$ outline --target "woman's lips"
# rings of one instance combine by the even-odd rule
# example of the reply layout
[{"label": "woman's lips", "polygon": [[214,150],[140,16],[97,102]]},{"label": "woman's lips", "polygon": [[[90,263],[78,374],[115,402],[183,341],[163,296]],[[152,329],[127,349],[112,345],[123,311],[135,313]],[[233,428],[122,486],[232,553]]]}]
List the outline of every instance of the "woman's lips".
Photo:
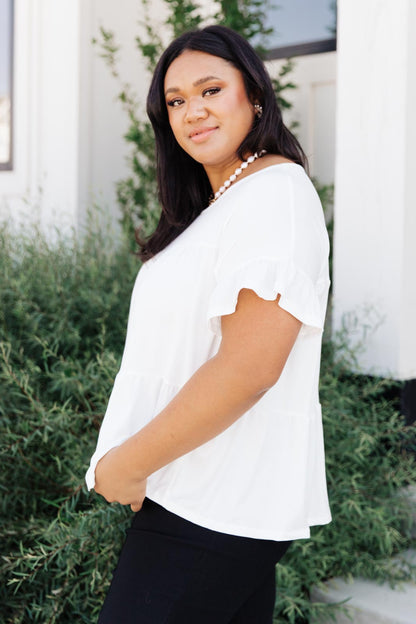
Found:
[{"label": "woman's lips", "polygon": [[217,128],[218,127],[211,127],[207,128],[196,129],[190,134],[190,138],[194,143],[198,143],[202,142],[208,138]]}]

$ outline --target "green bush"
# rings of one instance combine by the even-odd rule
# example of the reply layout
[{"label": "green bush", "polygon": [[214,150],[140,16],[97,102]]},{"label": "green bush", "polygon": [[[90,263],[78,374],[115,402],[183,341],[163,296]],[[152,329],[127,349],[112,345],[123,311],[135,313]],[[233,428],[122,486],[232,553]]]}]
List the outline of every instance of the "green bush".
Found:
[{"label": "green bush", "polygon": [[61,238],[49,245],[39,232],[12,237],[5,227],[0,231],[0,294],[0,374],[1,496],[1,538],[2,550],[0,594],[0,622],[92,622],[103,595],[127,516],[126,510],[91,500],[83,485],[83,478],[118,366],[124,340],[129,299],[138,261],[123,245],[115,247],[109,234],[90,229],[81,240]]},{"label": "green bush", "polygon": [[332,523],[326,526],[311,528],[311,540],[299,540],[292,545],[283,563],[277,566],[277,622],[305,623],[312,617],[331,610],[329,605],[309,604],[309,588],[335,576],[350,578],[359,576],[378,581],[388,580],[393,583],[411,578],[414,572],[402,562],[400,566],[390,557],[415,543],[412,537],[412,518],[416,514],[412,504],[401,489],[415,481],[416,473],[415,450],[415,427],[407,427],[399,411],[399,383],[392,380],[351,373],[357,366],[354,355],[348,348],[347,336],[343,335],[335,341],[324,339],[320,383],[320,395],[323,411],[328,489],[333,519]]},{"label": "green bush", "polygon": [[[130,292],[139,263],[125,244],[113,245],[112,236],[91,228],[82,238],[60,238],[50,245],[40,233],[12,236],[5,227],[0,233],[0,310],[0,360],[1,508],[0,621],[9,624],[33,622],[68,624],[76,622],[94,623],[105,594],[126,527],[131,515],[130,509],[105,503],[99,496],[86,493],[83,480],[123,348]],[[334,575],[358,574],[379,580],[405,577],[406,571],[393,569],[389,556],[410,544],[409,509],[405,499],[396,495],[400,487],[416,479],[415,457],[406,450],[412,443],[412,429],[406,428],[396,406],[397,386],[391,381],[350,374],[349,349],[326,340],[323,353],[321,387],[325,425],[329,490],[334,520],[330,526],[312,529],[312,539],[294,542],[283,564],[277,567],[278,596],[276,622],[307,622],[310,614],[329,607],[311,606],[308,597],[310,587]]]}]

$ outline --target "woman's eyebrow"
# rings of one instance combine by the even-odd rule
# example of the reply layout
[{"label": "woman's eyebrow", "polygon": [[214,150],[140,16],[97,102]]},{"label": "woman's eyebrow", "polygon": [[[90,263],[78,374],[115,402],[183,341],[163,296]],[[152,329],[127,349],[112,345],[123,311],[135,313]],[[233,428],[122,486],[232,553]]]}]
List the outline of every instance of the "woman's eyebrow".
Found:
[{"label": "woman's eyebrow", "polygon": [[[199,79],[193,83],[194,88],[195,87],[199,86],[202,84],[211,80],[219,80],[221,79],[217,77],[212,75],[210,75]],[[165,92],[165,97],[168,93],[173,92],[175,93],[181,90],[177,87],[169,87]]]},{"label": "woman's eyebrow", "polygon": [[212,75],[210,75],[203,78],[199,79],[195,82],[193,84],[194,87],[198,86],[208,81],[213,80],[219,80],[221,79]]}]

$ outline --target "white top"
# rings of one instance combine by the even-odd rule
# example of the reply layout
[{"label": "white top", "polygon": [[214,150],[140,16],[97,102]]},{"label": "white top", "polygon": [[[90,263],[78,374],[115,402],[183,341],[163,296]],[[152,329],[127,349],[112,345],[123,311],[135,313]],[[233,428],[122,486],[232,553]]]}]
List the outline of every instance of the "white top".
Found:
[{"label": "white top", "polygon": [[89,490],[93,487],[96,464],[103,455],[139,430],[163,409],[198,368],[218,351],[221,339],[220,316],[234,312],[240,289],[252,289],[264,300],[274,300],[280,292],[280,306],[302,321],[303,325],[278,382],[250,409],[223,433],[152,474],[148,479],[147,496],[172,512],[204,527],[234,535],[276,540],[286,540],[308,537],[310,525],[329,523],[331,518],[327,498],[321,413],[318,394],[321,341],[329,286],[328,267],[329,244],[320,201],[312,184],[301,166],[285,162],[260,170],[235,183],[176,239],[142,266],[133,289],[124,353],[86,479]]}]

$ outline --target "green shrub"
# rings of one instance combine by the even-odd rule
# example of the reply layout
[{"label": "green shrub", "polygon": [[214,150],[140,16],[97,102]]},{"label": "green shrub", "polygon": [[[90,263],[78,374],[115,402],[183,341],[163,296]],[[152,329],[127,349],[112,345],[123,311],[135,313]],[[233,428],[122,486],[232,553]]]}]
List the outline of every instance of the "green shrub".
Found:
[{"label": "green shrub", "polygon": [[[105,503],[99,496],[86,493],[83,480],[123,348],[129,299],[138,263],[125,244],[113,245],[112,236],[97,230],[86,232],[81,240],[60,238],[51,245],[39,233],[13,236],[4,229],[0,232],[0,289],[1,297],[0,338],[0,361],[1,507],[0,621],[9,624],[33,622],[68,624],[76,622],[94,623],[105,594],[126,527],[131,515],[130,509]],[[326,340],[323,354],[321,392],[325,424],[329,491],[334,520],[330,526],[312,529],[312,539],[294,542],[283,564],[277,567],[278,596],[276,622],[304,622],[321,607],[309,605],[309,587],[334,575],[358,574],[377,579],[394,579],[407,573],[393,569],[388,557],[410,544],[409,510],[406,500],[397,496],[398,489],[416,478],[414,456],[406,450],[412,442],[412,430],[405,427],[396,405],[397,388],[394,382],[350,374],[349,351]]]},{"label": "green shrub", "polygon": [[388,580],[392,583],[410,578],[413,572],[404,564],[399,566],[391,559],[392,555],[411,546],[414,541],[412,537],[412,504],[400,489],[416,480],[415,445],[415,427],[407,427],[399,411],[399,383],[391,380],[351,373],[357,366],[354,355],[348,348],[345,334],[336,341],[324,340],[320,384],[320,395],[323,411],[328,489],[333,519],[332,523],[326,526],[311,528],[311,540],[299,540],[292,545],[283,563],[277,566],[277,622],[307,623],[310,617],[331,609],[328,605],[311,605],[309,601],[310,588],[334,576],[351,577],[360,576],[378,581]]},{"label": "green shrub", "polygon": [[127,515],[126,510],[92,500],[83,487],[83,475],[93,448],[123,348],[129,299],[138,261],[122,244],[115,248],[110,235],[90,229],[81,241],[61,238],[49,245],[39,232],[12,237],[5,227],[0,231],[0,291],[1,295],[0,340],[0,393],[1,477],[1,538],[2,550],[0,594],[0,622],[91,622],[103,597]]}]

